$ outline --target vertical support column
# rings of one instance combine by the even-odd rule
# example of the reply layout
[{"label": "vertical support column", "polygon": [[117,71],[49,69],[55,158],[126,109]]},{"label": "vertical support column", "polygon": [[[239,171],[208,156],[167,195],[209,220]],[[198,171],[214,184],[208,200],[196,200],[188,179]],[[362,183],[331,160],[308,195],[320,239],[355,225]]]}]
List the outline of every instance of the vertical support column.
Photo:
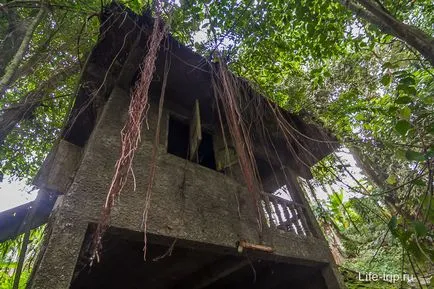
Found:
[{"label": "vertical support column", "polygon": [[33,277],[27,287],[31,289],[67,289],[69,288],[79,254],[86,234],[88,223],[80,220],[78,216],[66,216],[59,213],[48,225],[52,225],[52,231],[44,238],[48,238],[45,243],[46,247],[41,250],[42,257],[39,264],[34,269]]},{"label": "vertical support column", "polygon": [[[313,213],[309,208],[310,208],[309,204],[298,182],[296,174],[292,171],[288,170],[287,174],[289,179],[290,184],[288,184],[291,188],[294,193],[295,201],[305,206],[306,210],[302,210],[306,214],[306,219],[314,237],[320,239],[327,244],[327,242]],[[326,283],[327,289],[345,289],[346,287],[338,270],[337,266],[334,261],[332,254],[329,249],[329,258],[330,262],[322,269],[321,273]]]},{"label": "vertical support column", "polygon": [[271,205],[269,197],[265,194],[261,194],[262,201],[264,202],[264,207],[267,214],[269,225],[269,227],[274,228],[276,228],[276,222],[274,219],[271,207]]},{"label": "vertical support column", "polygon": [[327,289],[346,289],[346,287],[338,270],[336,264],[335,266],[334,262],[331,264],[329,264],[322,268],[321,273],[327,287]]},{"label": "vertical support column", "polygon": [[322,232],[317,222],[315,217],[309,208],[311,208],[298,182],[296,174],[292,170],[287,170],[288,183],[287,185],[290,192],[293,192],[294,196],[294,201],[304,206],[306,210],[299,211],[300,214],[306,214],[305,219],[307,223],[309,232],[310,230],[312,234],[316,238],[324,239]]}]

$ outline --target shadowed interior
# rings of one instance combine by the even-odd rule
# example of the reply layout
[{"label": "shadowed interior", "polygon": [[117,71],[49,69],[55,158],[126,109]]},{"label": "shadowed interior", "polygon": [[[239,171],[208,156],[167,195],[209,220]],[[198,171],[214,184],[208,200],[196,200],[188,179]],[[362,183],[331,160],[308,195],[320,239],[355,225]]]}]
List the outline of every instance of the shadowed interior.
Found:
[{"label": "shadowed interior", "polygon": [[[255,254],[244,253],[238,254],[235,248],[223,250],[204,244],[194,244],[181,240],[176,241],[170,254],[169,253],[174,241],[156,236],[149,236],[147,261],[143,261],[143,242],[141,233],[123,230],[111,230],[105,237],[101,261],[90,268],[87,263],[86,246],[82,248],[81,257],[76,267],[71,289],[97,288],[134,288],[177,289],[205,288],[209,289],[228,288],[265,288],[269,289],[292,288],[298,288],[315,289],[326,288],[318,266],[308,266],[297,264],[275,262],[258,258]],[[92,230],[89,230],[87,240],[91,237]]]}]

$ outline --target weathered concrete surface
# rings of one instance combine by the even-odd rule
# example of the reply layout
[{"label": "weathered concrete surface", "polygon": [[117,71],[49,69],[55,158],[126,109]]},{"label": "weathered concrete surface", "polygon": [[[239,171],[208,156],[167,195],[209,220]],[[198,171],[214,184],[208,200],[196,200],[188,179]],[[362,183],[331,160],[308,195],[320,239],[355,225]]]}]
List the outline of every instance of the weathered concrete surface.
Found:
[{"label": "weathered concrete surface", "polygon": [[[161,142],[147,225],[149,233],[210,244],[235,249],[236,242],[243,239],[256,244],[264,244],[273,248],[275,253],[261,256],[262,258],[290,260],[294,262],[317,262],[327,264],[331,261],[327,243],[322,239],[301,237],[284,232],[274,231],[264,227],[263,232],[259,231],[255,207],[246,189],[230,178],[217,172],[190,162],[167,153],[165,148],[166,126],[162,125],[160,134]],[[39,268],[32,288],[67,288],[71,278],[87,223],[98,221],[101,209],[105,201],[120,149],[120,132],[127,116],[128,96],[127,92],[119,88],[115,88],[87,145],[79,168],[61,206],[47,250]],[[140,149],[136,154],[133,166],[137,190],[133,191],[133,179],[131,175],[112,213],[111,226],[138,231],[142,231],[142,218],[148,179],[148,172],[156,125],[157,106],[153,104],[149,112],[148,121],[150,130],[144,129]],[[162,124],[167,123],[168,112],[163,115]],[[55,281],[53,272],[60,272]],[[339,288],[334,285],[329,288]]]},{"label": "weathered concrete surface", "polygon": [[64,194],[70,186],[80,163],[82,154],[82,148],[61,139],[46,159],[41,169],[35,179],[34,184],[41,189],[46,189],[52,191],[54,191],[59,194]]},{"label": "weathered concrete surface", "polygon": [[27,288],[34,289],[64,289],[69,288],[74,270],[85,235],[88,225],[88,223],[78,218],[72,218],[64,215],[59,211],[52,216],[52,222],[48,225],[53,227],[51,233],[46,237],[49,239],[45,241],[46,247],[41,250],[43,255],[38,266],[35,270],[33,278]]},{"label": "weathered concrete surface", "polygon": [[[261,243],[256,215],[256,209],[247,191],[232,179],[217,172],[166,153],[165,147],[161,145],[152,195],[148,224],[149,232],[158,234],[234,247],[236,242],[243,238],[254,243]],[[108,191],[114,167],[120,148],[120,132],[126,116],[127,93],[117,88],[113,93],[91,140],[86,149],[85,156],[72,186],[68,193],[67,210],[74,214],[78,213],[88,221],[96,221]],[[154,105],[149,112],[148,120],[150,129],[143,132],[142,143],[134,161],[134,173],[136,181],[136,192],[133,191],[133,180],[131,176],[112,214],[112,226],[141,231],[142,219],[150,159],[156,119],[156,109]],[[323,248],[316,239],[310,242],[304,238],[297,237],[280,248],[276,247],[276,251],[286,252],[292,257],[298,257],[303,259],[323,261],[328,260]],[[273,242],[269,245],[279,245],[277,234],[270,234],[271,238],[264,232],[264,241]],[[161,132],[161,140],[166,133],[163,125]],[[167,123],[164,118],[161,123]]]}]

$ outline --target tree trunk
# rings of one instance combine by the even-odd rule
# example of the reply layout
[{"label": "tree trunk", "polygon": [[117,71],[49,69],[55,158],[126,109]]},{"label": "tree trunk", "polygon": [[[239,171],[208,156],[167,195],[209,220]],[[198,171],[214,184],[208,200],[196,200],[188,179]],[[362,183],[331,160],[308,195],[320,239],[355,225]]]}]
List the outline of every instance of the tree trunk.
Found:
[{"label": "tree trunk", "polygon": [[0,144],[2,144],[7,136],[22,119],[28,118],[33,114],[35,110],[41,103],[43,99],[47,94],[58,86],[60,82],[64,81],[75,73],[79,71],[78,65],[73,65],[62,70],[44,82],[35,90],[30,92],[22,97],[21,101],[17,105],[4,109],[3,113],[0,116]]},{"label": "tree trunk", "polygon": [[377,26],[382,32],[396,37],[403,41],[423,55],[434,67],[434,38],[416,27],[403,23],[390,14],[375,2],[368,0],[339,0],[341,4],[353,12],[357,16]]},{"label": "tree trunk", "polygon": [[23,39],[26,32],[27,21],[20,18],[14,10],[4,8],[0,10],[0,15],[3,19],[7,19],[7,27],[1,27],[1,37],[3,38],[0,42],[0,76],[3,75],[7,65],[13,57]]},{"label": "tree trunk", "polygon": [[372,165],[370,160],[367,160],[367,159],[363,157],[363,153],[357,148],[351,146],[350,151],[354,158],[358,167],[361,168],[364,173],[376,186],[382,190],[387,190],[386,183],[387,175],[385,175],[383,171],[381,169],[379,170],[375,170]]},{"label": "tree trunk", "polygon": [[42,19],[45,12],[45,7],[41,7],[38,13],[31,23],[26,32],[22,40],[20,45],[11,61],[7,65],[4,74],[0,80],[0,96],[2,96],[10,84],[13,77],[14,73],[19,66],[28,48],[30,42],[32,38],[34,30],[35,30],[39,23]]},{"label": "tree trunk", "polygon": [[368,158],[364,157],[362,152],[358,148],[352,147],[350,151],[354,158],[358,167],[362,169],[363,173],[368,177],[368,179],[380,189],[386,193],[383,198],[385,203],[389,208],[391,212],[399,214],[408,220],[414,220],[414,216],[403,210],[401,207],[397,206],[398,201],[396,191],[394,188],[387,184],[386,180],[387,176],[381,168],[373,168],[375,167]]},{"label": "tree trunk", "polygon": [[38,64],[42,61],[48,57],[48,49],[52,40],[58,31],[59,30],[54,30],[50,35],[47,40],[43,43],[33,52],[31,56],[27,58],[26,62],[21,64],[12,74],[10,77],[8,85],[3,88],[3,90],[0,90],[0,100],[4,95],[5,91],[16,81],[22,77],[24,77],[32,73],[36,69]]},{"label": "tree trunk", "polygon": [[25,258],[27,251],[28,246],[30,239],[30,229],[28,229],[24,234],[21,246],[19,253],[19,258],[17,268],[15,272],[14,280],[13,285],[13,289],[19,289],[19,286],[23,268],[24,266]]}]

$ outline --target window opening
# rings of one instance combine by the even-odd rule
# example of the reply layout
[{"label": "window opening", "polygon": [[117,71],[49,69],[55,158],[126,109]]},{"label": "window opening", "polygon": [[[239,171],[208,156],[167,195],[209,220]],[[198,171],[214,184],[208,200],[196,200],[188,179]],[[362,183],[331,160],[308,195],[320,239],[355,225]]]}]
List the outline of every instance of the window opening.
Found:
[{"label": "window opening", "polygon": [[202,140],[199,146],[197,160],[200,165],[207,167],[211,169],[216,170],[216,163],[214,153],[213,138],[211,134],[206,132],[202,130]]},{"label": "window opening", "polygon": [[188,157],[189,149],[189,125],[185,123],[178,119],[174,118],[170,115],[169,120],[168,139],[167,152],[169,153],[185,159],[189,158]]},{"label": "window opening", "polygon": [[195,156],[190,156],[191,149],[190,148],[191,142],[190,135],[191,137],[190,125],[172,116],[169,117],[168,139],[167,152],[182,158],[187,159],[214,170],[216,170],[216,163],[214,154],[213,137],[210,133],[204,130],[201,130],[201,139],[199,144],[194,145],[199,147],[196,150]]}]

